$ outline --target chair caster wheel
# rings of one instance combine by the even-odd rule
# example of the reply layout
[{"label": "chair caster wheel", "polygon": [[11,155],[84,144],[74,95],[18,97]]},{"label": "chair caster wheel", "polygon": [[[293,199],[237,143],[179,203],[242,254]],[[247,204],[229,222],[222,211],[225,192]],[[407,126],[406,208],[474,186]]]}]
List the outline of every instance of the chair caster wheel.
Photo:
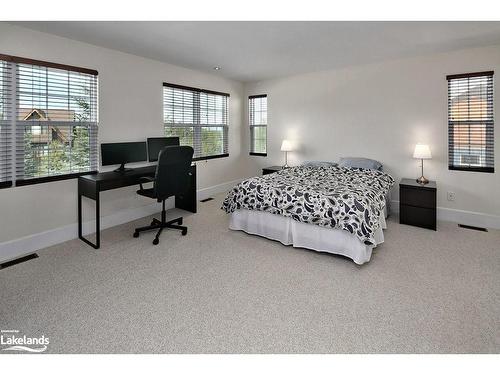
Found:
[{"label": "chair caster wheel", "polygon": [[152,243],[154,244],[152,245],[158,245],[159,243],[159,239],[157,238],[155,238]]},{"label": "chair caster wheel", "polygon": [[183,229],[181,233],[184,237],[187,233],[187,229]]},{"label": "chair caster wheel", "polygon": [[183,218],[179,218],[178,222],[177,220],[178,224],[178,225],[182,225],[183,223]]},{"label": "chair caster wheel", "polygon": [[157,221],[153,220],[150,225],[153,226],[157,223],[155,222]]},{"label": "chair caster wheel", "polygon": [[139,236],[139,232],[134,232],[133,236],[134,238],[138,238]]}]

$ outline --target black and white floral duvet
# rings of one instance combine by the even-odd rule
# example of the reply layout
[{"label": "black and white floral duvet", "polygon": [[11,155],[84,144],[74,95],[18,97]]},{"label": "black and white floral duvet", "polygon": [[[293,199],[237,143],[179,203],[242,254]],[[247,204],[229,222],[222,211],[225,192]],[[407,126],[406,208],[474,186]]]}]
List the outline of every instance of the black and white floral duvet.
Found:
[{"label": "black and white floral duvet", "polygon": [[389,175],[380,171],[349,168],[335,166],[321,167],[312,167],[300,166],[285,169],[278,172],[261,177],[255,177],[247,179],[238,184],[229,192],[222,205],[222,209],[227,213],[231,213],[238,209],[258,210],[289,217],[297,221],[327,227],[345,230],[356,236],[366,245],[376,245],[374,234],[379,225],[379,218],[385,206],[385,196],[394,184],[394,179]]}]

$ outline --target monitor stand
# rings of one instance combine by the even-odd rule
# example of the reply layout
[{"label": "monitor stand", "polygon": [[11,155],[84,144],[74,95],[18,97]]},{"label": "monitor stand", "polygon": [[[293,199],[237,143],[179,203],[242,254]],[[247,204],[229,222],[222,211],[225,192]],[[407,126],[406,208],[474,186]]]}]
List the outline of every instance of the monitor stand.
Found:
[{"label": "monitor stand", "polygon": [[133,170],[130,168],[125,168],[125,163],[122,163],[120,167],[114,170],[113,172],[122,173],[123,173]]}]

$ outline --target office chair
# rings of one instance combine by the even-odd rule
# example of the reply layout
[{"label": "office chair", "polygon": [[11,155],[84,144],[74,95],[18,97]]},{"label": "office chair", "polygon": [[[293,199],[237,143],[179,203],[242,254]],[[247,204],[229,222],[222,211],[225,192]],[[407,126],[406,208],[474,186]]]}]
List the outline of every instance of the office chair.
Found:
[{"label": "office chair", "polygon": [[[190,168],[194,151],[192,147],[188,146],[168,146],[161,150],[159,154],[155,177],[141,177],[140,188],[137,194],[154,199],[162,203],[161,221],[154,218],[150,226],[136,228],[133,236],[137,238],[142,231],[146,231],[159,229],[153,241],[154,246],[159,243],[159,238],[164,228],[168,228],[181,230],[182,235],[186,235],[188,228],[182,225],[183,219],[182,217],[171,220],[167,222],[166,219],[165,200],[171,196],[180,195],[184,193],[188,190],[190,178]],[[144,189],[143,184],[147,182],[153,182],[153,188]]]}]

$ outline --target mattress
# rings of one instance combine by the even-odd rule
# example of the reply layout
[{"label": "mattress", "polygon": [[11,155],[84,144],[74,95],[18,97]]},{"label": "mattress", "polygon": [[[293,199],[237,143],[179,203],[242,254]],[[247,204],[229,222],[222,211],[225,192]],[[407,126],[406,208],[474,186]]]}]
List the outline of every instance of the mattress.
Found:
[{"label": "mattress", "polygon": [[300,166],[285,169],[266,176],[249,178],[236,185],[227,195],[222,204],[222,208],[226,213],[231,214],[236,210],[241,209],[263,212],[285,217],[301,223],[315,225],[323,228],[343,230],[355,236],[364,245],[378,245],[374,235],[378,231],[380,216],[385,216],[384,212],[387,205],[386,196],[394,182],[394,178],[384,172],[340,167],[335,166],[325,167],[308,167]]},{"label": "mattress", "polygon": [[374,235],[376,245],[369,245],[365,244],[352,234],[344,230],[324,227],[306,223],[299,222],[291,218],[266,212],[246,209],[238,209],[231,213],[230,218],[229,228],[233,230],[240,230],[250,234],[258,235],[266,238],[278,241],[285,245],[291,245],[298,248],[305,248],[322,252],[343,255],[353,260],[356,264],[360,265],[370,261],[373,249],[378,245],[384,242],[384,236],[383,231],[386,227],[385,215],[382,212],[379,216],[379,225]]}]

